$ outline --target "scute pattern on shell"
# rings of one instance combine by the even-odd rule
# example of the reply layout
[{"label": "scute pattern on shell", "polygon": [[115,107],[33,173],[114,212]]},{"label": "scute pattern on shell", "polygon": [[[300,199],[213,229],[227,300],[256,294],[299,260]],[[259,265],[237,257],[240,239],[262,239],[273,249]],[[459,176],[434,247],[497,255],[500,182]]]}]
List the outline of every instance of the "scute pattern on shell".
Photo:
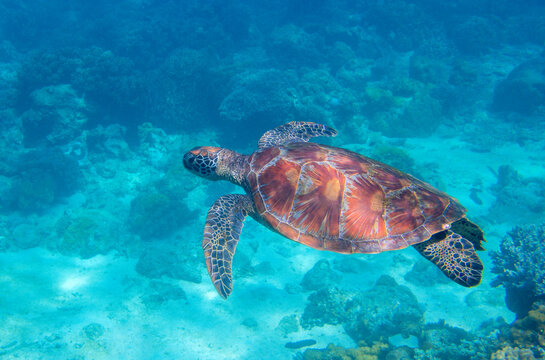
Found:
[{"label": "scute pattern on shell", "polygon": [[253,154],[250,161],[249,186],[258,214],[276,230],[288,238],[315,248],[344,253],[374,253],[399,249],[428,240],[434,234],[449,228],[451,223],[463,217],[465,210],[456,200],[413,177],[389,166],[350,151],[313,143],[293,143],[287,145],[268,148]]}]

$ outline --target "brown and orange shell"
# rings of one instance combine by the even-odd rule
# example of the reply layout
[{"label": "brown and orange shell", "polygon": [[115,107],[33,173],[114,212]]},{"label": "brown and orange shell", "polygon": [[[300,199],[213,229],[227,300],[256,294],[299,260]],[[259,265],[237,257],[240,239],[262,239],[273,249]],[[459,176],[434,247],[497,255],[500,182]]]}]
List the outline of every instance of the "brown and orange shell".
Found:
[{"label": "brown and orange shell", "polygon": [[403,248],[429,239],[433,234],[449,228],[451,223],[463,217],[466,210],[455,199],[425,183],[392,167],[347,150],[311,143],[294,143],[284,146],[272,147],[255,153],[250,157],[249,187],[258,213],[272,228],[290,239],[315,248],[344,253],[376,253]]}]

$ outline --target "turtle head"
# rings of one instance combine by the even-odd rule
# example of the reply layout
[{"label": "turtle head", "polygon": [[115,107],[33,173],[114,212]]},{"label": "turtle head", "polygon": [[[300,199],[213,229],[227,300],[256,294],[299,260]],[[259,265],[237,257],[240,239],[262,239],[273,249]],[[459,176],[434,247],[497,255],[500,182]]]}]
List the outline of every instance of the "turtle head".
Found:
[{"label": "turtle head", "polygon": [[218,147],[202,146],[194,148],[186,153],[183,159],[184,167],[195,174],[212,180],[216,180],[220,178],[217,173],[217,169],[220,155],[223,149]]}]

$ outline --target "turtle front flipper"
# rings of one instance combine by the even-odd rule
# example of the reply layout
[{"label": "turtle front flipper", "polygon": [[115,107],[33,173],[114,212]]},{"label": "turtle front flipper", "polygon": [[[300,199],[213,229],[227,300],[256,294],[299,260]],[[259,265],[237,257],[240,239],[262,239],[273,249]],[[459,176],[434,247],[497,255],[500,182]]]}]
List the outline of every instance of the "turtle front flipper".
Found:
[{"label": "turtle front flipper", "polygon": [[336,136],[337,131],[334,129],[324,125],[311,122],[299,122],[293,121],[266,132],[260,139],[258,143],[258,148],[263,149],[275,146],[296,142],[306,142],[313,137],[323,136],[332,137]]},{"label": "turtle front flipper", "polygon": [[230,294],[232,290],[232,261],[245,218],[249,213],[254,211],[251,199],[247,195],[235,194],[230,194],[219,197],[209,210],[206,220],[202,245],[204,252],[207,268],[212,281],[218,292],[223,298],[227,298]]},{"label": "turtle front flipper", "polygon": [[431,238],[425,242],[413,245],[424,257],[432,262],[441,269],[445,275],[455,282],[466,287],[472,287],[478,285],[481,280],[483,268],[482,262],[477,255],[473,243],[453,231],[447,230],[436,234]]}]

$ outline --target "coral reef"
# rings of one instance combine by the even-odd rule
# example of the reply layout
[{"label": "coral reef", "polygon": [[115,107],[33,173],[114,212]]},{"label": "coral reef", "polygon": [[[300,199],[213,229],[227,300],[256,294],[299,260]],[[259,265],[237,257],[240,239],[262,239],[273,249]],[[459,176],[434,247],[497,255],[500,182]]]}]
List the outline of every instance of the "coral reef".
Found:
[{"label": "coral reef", "polygon": [[533,350],[536,354],[540,353],[545,355],[545,305],[537,303],[532,310],[529,311],[527,316],[517,320],[511,325],[511,335],[515,345],[521,348],[527,348]]},{"label": "coral reef", "polygon": [[394,146],[384,145],[378,145],[374,150],[371,157],[376,160],[385,163],[398,169],[405,172],[412,174],[416,174],[415,165],[414,161],[407,152],[400,148]]},{"label": "coral reef", "polygon": [[31,101],[31,93],[36,90],[48,86],[66,84],[71,85],[77,93],[85,95],[85,99],[95,109],[91,119],[94,124],[115,116],[119,122],[123,123],[124,118],[138,118],[142,113],[141,108],[144,103],[142,99],[143,93],[142,76],[139,71],[134,68],[134,63],[128,58],[116,56],[112,51],[97,47],[89,48],[69,48],[39,51],[23,63],[19,75],[19,107],[26,109]]},{"label": "coral reef", "polygon": [[378,35],[393,48],[398,51],[404,52],[417,47],[430,32],[430,29],[440,28],[433,16],[428,15],[425,6],[418,8],[404,1],[392,1],[386,3],[362,4],[358,6],[368,8],[372,11],[364,12],[364,20],[376,27]]},{"label": "coral reef", "polygon": [[491,356],[491,360],[536,360],[531,350],[527,349],[522,349],[516,348],[518,347],[513,348],[509,346],[505,346],[505,347],[497,351]]},{"label": "coral reef", "polygon": [[82,329],[83,332],[89,340],[95,341],[102,337],[105,331],[105,327],[98,323],[90,323]]},{"label": "coral reef", "polygon": [[449,67],[438,59],[433,59],[424,55],[417,53],[410,57],[409,74],[411,78],[423,83],[424,84],[438,84],[445,83],[449,76]]},{"label": "coral reef", "polygon": [[22,223],[15,226],[12,231],[10,237],[8,238],[12,244],[21,249],[27,249],[39,246],[41,242],[46,235],[46,231],[43,229],[33,224],[26,223]]},{"label": "coral reef", "polygon": [[449,32],[450,37],[461,52],[466,54],[477,55],[487,53],[493,48],[499,45],[500,41],[499,37],[502,32],[501,27],[499,22],[491,21],[490,19],[475,15],[467,17],[453,26]]},{"label": "coral reef", "polygon": [[396,334],[400,334],[407,337],[411,335],[420,336],[424,322],[422,306],[418,303],[414,295],[407,287],[397,284],[395,280],[387,275],[382,275],[371,290],[361,293],[353,294],[333,288],[324,288],[310,295],[308,299],[308,303],[301,319],[301,326],[306,329],[327,324],[343,324],[346,332],[356,341],[364,341],[368,343],[385,339]]},{"label": "coral reef", "polygon": [[94,163],[99,163],[108,159],[127,160],[133,156],[126,139],[127,128],[119,124],[113,124],[105,127],[100,125],[86,132],[86,146],[88,150],[90,159]]},{"label": "coral reef", "polygon": [[43,210],[50,206],[63,197],[71,195],[79,189],[83,183],[83,178],[77,162],[66,155],[57,148],[43,148],[45,149],[27,151],[19,157],[17,165],[17,174],[14,179],[10,192],[11,199],[10,203],[13,208],[29,212],[34,212]]},{"label": "coral reef", "polygon": [[296,75],[290,72],[283,72],[273,69],[247,72],[235,77],[232,83],[232,91],[222,100],[219,110],[222,118],[230,124],[235,124],[243,121],[246,124],[266,124],[270,127],[271,124],[279,124],[285,121],[293,110],[295,99],[296,101],[295,86],[297,80]]},{"label": "coral reef", "polygon": [[[86,209],[70,214],[65,214],[58,219],[55,225],[55,230],[60,240],[57,246],[57,250],[64,255],[76,255],[84,259],[90,258],[99,254],[105,254],[112,250],[116,249],[122,251],[127,251],[124,248],[127,243],[127,237],[122,224],[113,219],[112,215],[103,211]],[[111,239],[117,239],[113,243]]]},{"label": "coral reef", "polygon": [[492,190],[496,197],[496,201],[491,205],[489,216],[501,222],[513,221],[521,225],[545,221],[543,214],[545,210],[545,182],[542,178],[532,177],[524,177],[515,169],[510,165],[503,165],[498,168],[497,174],[497,183],[492,186]]},{"label": "coral reef", "polygon": [[539,108],[543,108],[545,101],[545,60],[542,55],[541,57],[522,63],[510,72],[507,78],[498,84],[494,90],[494,96],[492,106],[493,110],[519,113],[525,115],[529,115],[535,113]]},{"label": "coral reef", "polygon": [[350,299],[350,295],[336,288],[325,288],[311,294],[308,299],[308,303],[300,320],[301,326],[305,329],[309,329],[316,326],[322,326],[326,324],[331,324],[333,325],[342,323],[348,320],[350,315],[347,308],[347,304]]},{"label": "coral reef", "polygon": [[377,342],[370,346],[366,346],[364,342],[358,348],[345,348],[331,344],[328,345],[327,348],[319,350],[317,349],[307,349],[303,355],[303,360],[326,360],[330,359],[349,360],[378,360],[380,355],[385,352],[388,347],[389,346],[383,343]]},{"label": "coral reef", "polygon": [[22,120],[25,138],[25,145],[30,146],[35,145],[41,141],[47,140],[51,145],[62,145],[74,140],[81,135],[83,129],[88,120],[86,114],[88,110],[83,98],[77,96],[72,86],[65,84],[59,85],[48,86],[33,91],[30,95],[32,102],[31,108],[22,114]]},{"label": "coral reef", "polygon": [[398,347],[388,352],[384,358],[386,360],[412,360],[413,358],[413,350],[407,347]]},{"label": "coral reef", "polygon": [[368,343],[381,340],[399,333],[406,337],[413,335],[419,338],[424,322],[424,310],[410,289],[397,283],[391,276],[383,275],[377,281],[373,288],[352,298],[346,305],[349,313],[348,319],[344,325],[346,332],[356,341],[364,341]]},{"label": "coral reef", "polygon": [[317,262],[305,275],[301,283],[303,289],[308,290],[318,290],[325,287],[329,287],[334,286],[340,281],[341,277],[338,273],[332,270],[329,261],[322,259]]},{"label": "coral reef", "polygon": [[[16,86],[17,82],[17,75],[18,65],[15,63],[9,64],[5,63],[0,60],[0,81],[3,85],[0,91],[0,111],[5,111],[13,108],[16,102],[17,94]],[[2,47],[5,43],[0,41],[0,54],[2,51]]]},{"label": "coral reef", "polygon": [[154,126],[158,126],[168,132],[184,130],[196,119],[200,119],[201,123],[205,125],[217,121],[219,116],[217,109],[221,101],[228,93],[229,73],[222,72],[220,67],[211,60],[211,54],[207,51],[201,51],[190,49],[182,49],[175,52],[166,59],[159,69],[148,75],[148,90],[149,96],[147,102],[149,120]]},{"label": "coral reef", "polygon": [[545,251],[545,225],[532,225],[524,227],[516,227],[505,236],[501,242],[499,251],[494,251],[490,253],[493,263],[492,273],[497,274],[492,283],[493,287],[501,285],[506,289],[506,303],[509,309],[514,312],[520,317],[526,315],[535,301],[545,296],[545,265],[543,255]]},{"label": "coral reef", "polygon": [[135,197],[131,202],[130,213],[129,212],[128,223],[129,229],[146,241],[167,236],[177,229],[183,221],[184,213],[188,212],[181,202],[159,192],[144,192]]},{"label": "coral reef", "polygon": [[0,175],[0,211],[4,211],[9,207],[10,203],[10,191],[12,187],[10,178],[2,175]]},{"label": "coral reef", "polygon": [[312,61],[314,64],[322,59],[322,53],[320,53],[319,42],[319,38],[314,34],[307,33],[304,29],[292,24],[276,27],[271,34],[271,41],[270,46],[272,52],[282,56],[277,56],[289,65],[297,64],[304,59],[307,61]]},{"label": "coral reef", "polygon": [[[435,359],[472,360],[484,359],[488,357],[487,347],[486,347],[488,339],[486,337],[480,338],[462,329],[453,327],[442,322],[434,324],[426,324],[419,342],[419,347],[414,350],[414,360]],[[491,342],[490,346],[494,346]]]},{"label": "coral reef", "polygon": [[287,315],[282,318],[275,329],[277,331],[281,333],[284,337],[291,333],[297,332],[300,328],[298,319],[296,315]]},{"label": "coral reef", "polygon": [[352,89],[343,86],[343,82],[336,78],[330,73],[322,69],[304,69],[297,85],[297,92],[293,94],[295,96],[294,103],[294,119],[304,121],[310,120],[328,124],[338,124],[352,130],[346,133],[352,133],[359,124],[345,121],[344,120],[348,118],[352,118],[361,112],[361,101],[354,93]]},{"label": "coral reef", "polygon": [[5,175],[13,175],[16,171],[17,164],[16,164],[18,156],[23,149],[24,143],[24,138],[22,122],[13,110],[0,110],[0,147],[1,151],[0,162],[0,174]]},{"label": "coral reef", "polygon": [[440,125],[443,115],[441,102],[433,97],[427,87],[419,82],[415,81],[402,82],[403,86],[398,87],[399,81],[392,84],[383,85],[379,83],[370,85],[366,89],[366,97],[367,105],[363,108],[369,112],[372,118],[369,124],[369,128],[375,131],[379,131],[384,135],[388,137],[421,137],[430,135]]}]

